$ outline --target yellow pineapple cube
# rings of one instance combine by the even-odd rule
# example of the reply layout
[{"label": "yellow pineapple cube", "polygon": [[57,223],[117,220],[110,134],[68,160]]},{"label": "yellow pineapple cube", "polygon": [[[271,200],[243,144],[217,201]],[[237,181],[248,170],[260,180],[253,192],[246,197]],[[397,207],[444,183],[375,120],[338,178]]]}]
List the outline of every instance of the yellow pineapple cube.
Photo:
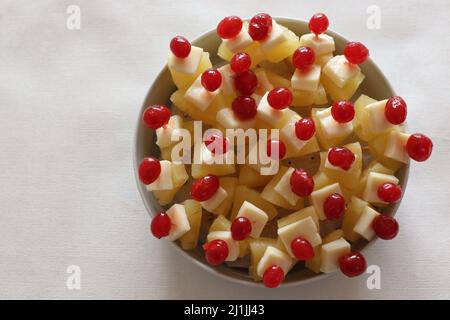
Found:
[{"label": "yellow pineapple cube", "polygon": [[252,278],[256,281],[261,281],[261,277],[258,276],[256,272],[256,268],[264,253],[268,246],[272,246],[278,248],[278,243],[276,239],[268,238],[264,238],[262,237],[258,239],[251,239],[249,244],[250,256],[250,260],[249,273]]},{"label": "yellow pineapple cube", "polygon": [[265,212],[268,216],[269,220],[273,219],[278,213],[277,209],[269,202],[262,198],[260,193],[255,190],[249,188],[245,186],[238,185],[235,191],[232,210],[231,217],[230,219],[233,220],[237,215],[239,210],[244,202],[247,201],[251,203],[257,207]]},{"label": "yellow pineapple cube", "polygon": [[154,195],[158,202],[161,206],[165,206],[171,203],[179,189],[180,188],[173,188],[175,189],[167,190],[158,190],[152,191]]},{"label": "yellow pineapple cube", "polygon": [[328,149],[335,146],[338,146],[344,142],[348,137],[347,135],[341,136],[340,137],[328,138],[324,132],[319,118],[318,113],[319,112],[323,111],[323,109],[317,108],[313,108],[311,114],[312,118],[316,126],[316,136],[318,140],[320,145],[325,149]]},{"label": "yellow pineapple cube", "polygon": [[324,187],[332,184],[335,183],[334,181],[327,176],[324,172],[319,170],[313,177],[314,183],[314,191],[321,189]]},{"label": "yellow pineapple cube", "polygon": [[207,69],[212,68],[212,64],[210,60],[209,53],[207,52],[203,52],[202,57],[196,71],[192,74],[188,74],[181,72],[175,70],[169,67],[169,70],[172,76],[173,81],[175,85],[176,85],[178,89],[184,89],[190,86],[197,78],[200,75]]},{"label": "yellow pineapple cube", "polygon": [[328,103],[327,93],[322,85],[319,85],[318,89],[314,91],[310,91],[296,90],[291,89],[293,95],[293,99],[292,106],[297,107],[304,107],[314,105],[324,105]]},{"label": "yellow pineapple cube", "polygon": [[278,228],[281,228],[292,223],[299,221],[308,217],[311,217],[316,225],[317,226],[317,230],[320,230],[319,219],[315,210],[313,206],[310,206],[290,214],[284,217],[277,220],[277,224]]},{"label": "yellow pineapple cube", "polygon": [[362,197],[363,192],[366,185],[368,174],[371,172],[384,173],[382,174],[394,175],[394,171],[384,166],[376,160],[372,160],[367,167],[362,173],[360,182],[358,183],[358,187],[354,192],[358,197]]},{"label": "yellow pineapple cube", "polygon": [[235,164],[194,164],[194,162],[191,166],[191,173],[192,177],[196,179],[199,178],[206,176],[210,174],[220,176],[224,176],[228,175],[233,174],[237,171],[236,170]]},{"label": "yellow pineapple cube", "polygon": [[356,92],[358,88],[364,79],[365,77],[361,71],[357,76],[348,81],[348,83],[342,88],[340,88],[331,80],[329,78],[326,74],[322,73],[321,78],[321,82],[325,89],[328,94],[329,94],[333,101],[342,100],[350,100],[351,98]]},{"label": "yellow pineapple cube", "polygon": [[320,273],[321,261],[321,246],[318,246],[314,248],[314,256],[313,258],[306,261],[305,262],[305,267],[309,269],[315,273]]},{"label": "yellow pineapple cube", "polygon": [[170,190],[156,190],[152,192],[160,205],[163,206],[167,205],[172,202],[176,194],[181,187],[186,183],[189,178],[189,176],[187,172],[184,164],[179,162],[171,162],[171,172],[172,180],[174,188]]},{"label": "yellow pineapple cube", "polygon": [[270,181],[272,177],[269,175],[262,175],[257,171],[252,168],[248,165],[240,165],[239,168],[239,182],[238,180],[239,185],[243,185],[252,188],[264,186]]},{"label": "yellow pineapple cube", "polygon": [[304,199],[300,198],[295,206],[291,205],[287,200],[274,190],[275,185],[276,186],[288,169],[288,167],[280,166],[278,173],[272,179],[265,187],[261,193],[261,197],[267,201],[282,208],[294,210],[299,210],[303,208],[304,204]]},{"label": "yellow pineapple cube", "polygon": [[304,156],[312,153],[319,152],[320,150],[319,144],[315,136],[313,136],[305,145],[304,147],[299,150],[294,149],[289,143],[286,143],[286,154],[285,159],[291,158],[295,158]]},{"label": "yellow pineapple cube", "polygon": [[345,239],[354,242],[361,238],[359,234],[353,231],[353,230],[365,208],[368,204],[367,202],[355,196],[353,196],[348,206],[343,218],[342,227],[343,232]]},{"label": "yellow pineapple cube", "polygon": [[354,163],[350,169],[346,171],[333,168],[326,168],[325,164],[327,156],[327,152],[320,153],[321,159],[320,171],[322,171],[329,177],[333,180],[340,183],[340,185],[345,187],[349,189],[355,189],[358,187],[361,175],[362,169],[362,162],[363,158],[361,146],[359,142],[355,142],[344,146],[345,147],[355,154],[356,158]]},{"label": "yellow pineapple cube", "polygon": [[343,237],[343,230],[341,229],[336,229],[327,234],[322,240],[322,244],[325,244],[339,239]]},{"label": "yellow pineapple cube", "polygon": [[[368,143],[369,149],[373,157],[383,165],[388,168],[394,171],[394,172],[401,168],[401,167],[405,165],[404,163],[395,160],[384,155],[386,148],[387,143],[391,132],[386,132],[381,134],[373,139]],[[398,131],[398,126],[397,129]]]},{"label": "yellow pineapple cube", "polygon": [[[249,55],[251,59],[252,65],[251,63],[251,68],[255,67],[262,61],[264,57],[260,49],[260,45],[258,42],[254,42],[249,46],[246,49],[242,50]],[[228,49],[223,40],[218,49],[218,56],[220,57],[226,61],[230,61],[234,55],[235,53]]]},{"label": "yellow pineapple cube", "polygon": [[187,217],[189,221],[189,224],[191,229],[180,238],[180,242],[181,246],[184,250],[188,250],[197,247],[198,242],[202,217],[202,208],[200,203],[191,199],[187,199],[183,204],[185,208]]},{"label": "yellow pineapple cube", "polygon": [[290,80],[294,71],[292,64],[288,62],[288,58],[284,60],[277,63],[272,63],[265,61],[261,62],[260,65],[266,72],[268,76],[270,82],[276,87],[290,87]]},{"label": "yellow pineapple cube", "polygon": [[239,241],[238,240],[239,250],[239,258],[242,258],[246,256],[250,253],[250,246],[249,246],[251,239],[249,238],[243,240]]},{"label": "yellow pineapple cube", "polygon": [[220,181],[220,186],[227,192],[227,196],[220,205],[215,209],[210,211],[214,214],[217,215],[228,216],[231,209],[232,203],[234,198],[234,194],[237,184],[238,179],[234,177],[223,177],[219,179]]},{"label": "yellow pineapple cube", "polygon": [[231,222],[225,217],[221,215],[219,215],[212,223],[208,231],[208,233],[211,233],[217,231],[230,231],[231,226]]},{"label": "yellow pineapple cube", "polygon": [[294,52],[299,46],[299,37],[294,33],[285,27],[280,25],[279,25],[283,31],[287,41],[282,42],[275,48],[269,52],[264,53],[265,57],[269,62],[276,63],[281,61],[291,56]]},{"label": "yellow pineapple cube", "polygon": [[368,116],[365,107],[370,104],[377,102],[377,100],[371,98],[365,95],[361,95],[354,103],[355,111],[355,116],[353,122],[355,132],[360,139],[364,141],[368,141],[372,139],[374,135],[371,131],[368,122]]}]

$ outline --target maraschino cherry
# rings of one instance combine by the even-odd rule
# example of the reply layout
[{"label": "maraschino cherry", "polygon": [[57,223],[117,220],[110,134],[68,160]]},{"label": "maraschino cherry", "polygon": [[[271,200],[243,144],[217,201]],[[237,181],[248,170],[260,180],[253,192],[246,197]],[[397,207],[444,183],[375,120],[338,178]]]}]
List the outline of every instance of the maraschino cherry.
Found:
[{"label": "maraschino cherry", "polygon": [[274,160],[280,160],[284,158],[286,154],[286,147],[283,141],[275,139],[268,139],[267,142],[267,156]]},{"label": "maraschino cherry", "polygon": [[142,118],[145,125],[150,128],[155,130],[162,127],[168,123],[170,119],[170,111],[167,106],[163,105],[154,105],[147,107],[144,111],[143,116]]},{"label": "maraschino cherry", "polygon": [[301,197],[306,197],[310,195],[313,191],[314,189],[314,182],[313,178],[303,169],[299,168],[295,169],[290,178],[290,182],[291,190],[297,195]]},{"label": "maraschino cherry", "polygon": [[216,155],[227,153],[229,146],[229,142],[227,138],[222,135],[218,134],[212,134],[206,139],[205,140],[205,144],[207,148],[212,154]]},{"label": "maraschino cherry", "polygon": [[401,124],[406,120],[407,114],[407,105],[405,101],[399,96],[394,96],[390,98],[389,98],[386,104],[385,109],[385,116],[388,122],[392,124],[397,125]]},{"label": "maraschino cherry", "polygon": [[197,201],[202,202],[207,200],[211,198],[216,193],[220,186],[219,178],[215,175],[208,175],[198,179],[194,181],[191,187],[191,191],[190,192],[193,199]]},{"label": "maraschino cherry", "polygon": [[218,25],[216,31],[220,38],[225,39],[231,39],[237,36],[240,32],[242,28],[243,23],[241,19],[239,17],[235,16],[228,16],[221,20]]},{"label": "maraschino cherry", "polygon": [[164,212],[158,212],[153,218],[151,222],[151,228],[150,228],[153,235],[154,236],[159,239],[163,237],[165,237],[169,235],[171,227],[171,220],[169,216]]},{"label": "maraschino cherry", "polygon": [[343,124],[352,121],[355,115],[355,109],[353,105],[350,101],[346,100],[341,100],[333,103],[331,109],[331,114],[334,120],[339,123]]},{"label": "maraschino cherry", "polygon": [[213,92],[220,88],[222,81],[222,77],[220,72],[216,69],[209,69],[205,71],[204,71],[201,77],[201,83],[203,87],[207,90],[211,92]]},{"label": "maraschino cherry", "polygon": [[248,70],[237,74],[234,78],[234,84],[237,91],[242,95],[249,96],[254,93],[256,89],[258,84],[258,80],[254,72],[250,70]]},{"label": "maraschino cherry", "polygon": [[369,51],[362,43],[358,42],[348,42],[344,50],[344,54],[346,58],[350,63],[355,64],[361,64],[365,62],[369,56]]},{"label": "maraschino cherry", "polygon": [[372,223],[372,227],[378,237],[384,240],[390,240],[394,238],[395,238],[399,231],[399,226],[397,221],[392,217],[385,215],[382,214],[377,217],[376,217]]},{"label": "maraschino cherry", "polygon": [[315,13],[311,18],[309,22],[309,28],[312,33],[313,33],[317,36],[323,33],[328,29],[329,25],[329,21],[326,15],[322,13]]},{"label": "maraschino cherry", "polygon": [[400,186],[392,183],[384,183],[378,187],[377,192],[378,197],[383,201],[389,203],[394,203],[399,201],[402,195],[402,191]]},{"label": "maraschino cherry", "polygon": [[181,36],[176,36],[171,40],[170,45],[170,49],[175,56],[182,59],[188,57],[190,53],[191,49],[191,45],[190,43],[185,37]]},{"label": "maraschino cherry", "polygon": [[430,138],[424,135],[419,133],[415,133],[410,136],[407,141],[406,148],[408,154],[410,158],[414,159],[415,161],[422,162],[427,160],[431,155],[433,148],[433,144]]},{"label": "maraschino cherry", "polygon": [[246,239],[250,234],[252,230],[252,226],[250,221],[248,218],[244,217],[236,217],[238,218],[234,219],[231,225],[231,229],[232,238],[237,241],[240,241]]},{"label": "maraschino cherry", "polygon": [[336,220],[342,217],[345,211],[345,202],[344,197],[340,194],[338,193],[334,193],[327,197],[325,201],[324,200],[323,210],[325,215],[327,219],[332,220]]},{"label": "maraschino cherry", "polygon": [[244,72],[249,70],[251,66],[252,60],[251,62],[251,58],[248,54],[243,52],[240,52],[235,54],[232,58],[230,62],[230,68],[231,68],[233,72],[238,73]]},{"label": "maraschino cherry", "polygon": [[339,265],[341,270],[343,274],[349,277],[353,277],[358,276],[365,272],[367,265],[366,261],[364,257],[361,253],[357,252],[351,252],[340,257],[339,261]]},{"label": "maraschino cherry", "polygon": [[315,135],[316,129],[314,121],[310,118],[302,118],[295,123],[295,133],[297,138],[301,140],[306,141],[310,139]]},{"label": "maraschino cherry", "polygon": [[295,68],[299,69],[300,70],[308,70],[314,63],[315,59],[315,55],[311,48],[305,46],[301,46],[295,50],[293,55],[292,58],[292,62]]},{"label": "maraschino cherry", "polygon": [[270,32],[272,28],[272,19],[270,15],[265,13],[261,13],[256,15],[250,20],[248,31],[248,32],[251,38],[256,41],[261,41],[266,39]]},{"label": "maraschino cherry", "polygon": [[290,106],[292,102],[293,98],[291,91],[287,88],[282,87],[278,87],[273,89],[268,93],[267,100],[270,106],[275,109],[280,110],[282,110]]},{"label": "maraschino cherry", "polygon": [[161,173],[161,167],[160,162],[158,159],[151,157],[145,157],[141,162],[139,166],[138,172],[139,178],[142,183],[146,185],[148,185],[152,183],[157,180]]},{"label": "maraschino cherry", "polygon": [[263,281],[264,285],[268,288],[275,288],[279,286],[283,281],[285,276],[283,269],[279,266],[273,265],[266,269],[263,275]]},{"label": "maraschino cherry", "polygon": [[218,239],[211,241],[204,244],[203,247],[205,254],[206,259],[209,264],[215,266],[222,264],[226,259],[229,253],[228,245],[225,241]]},{"label": "maraschino cherry", "polygon": [[303,261],[309,260],[313,258],[314,256],[314,251],[312,246],[309,241],[301,237],[299,237],[294,239],[291,243],[291,249],[293,254],[298,260]]},{"label": "maraschino cherry", "polygon": [[328,160],[332,165],[340,168],[344,170],[349,170],[353,164],[356,158],[355,154],[347,148],[345,147],[334,147],[329,150],[328,155]]},{"label": "maraschino cherry", "polygon": [[238,96],[233,100],[232,105],[232,109],[235,116],[239,119],[243,121],[249,120],[254,119],[257,113],[257,106],[255,100],[250,96]]}]

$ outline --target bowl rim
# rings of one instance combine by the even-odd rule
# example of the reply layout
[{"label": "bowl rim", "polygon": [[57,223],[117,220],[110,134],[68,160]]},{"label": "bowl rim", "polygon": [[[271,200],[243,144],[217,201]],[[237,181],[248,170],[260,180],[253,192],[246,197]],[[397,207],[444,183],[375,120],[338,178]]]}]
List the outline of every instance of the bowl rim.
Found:
[{"label": "bowl rim", "polygon": [[[146,102],[154,88],[159,81],[168,70],[167,63],[159,72],[148,89],[139,111],[133,139],[133,164],[135,180],[141,199],[144,204],[148,215],[152,217],[153,211],[145,200],[145,191],[140,182],[138,174],[138,169],[140,160],[137,159],[138,140],[139,130],[142,124],[141,114],[146,107]],[[250,281],[229,276],[218,271],[214,268],[205,264],[190,256],[186,250],[184,250],[174,242],[170,241],[170,246],[174,247],[179,254],[202,269],[220,278],[236,284],[265,289],[264,285],[260,282]],[[287,283],[282,283],[279,288],[295,287],[315,282],[337,274],[337,271],[329,273],[320,273],[310,278],[297,280]],[[379,75],[380,75],[388,89],[395,95],[395,91],[385,75],[370,56],[367,60]],[[282,24],[286,23],[303,24],[308,24],[306,20],[283,16],[272,16],[273,19]],[[194,45],[207,37],[216,36],[216,29],[211,29],[196,37],[190,42]],[[402,185],[403,195],[407,185],[409,174],[410,164],[404,165],[405,171]],[[329,29],[325,32],[334,38],[337,38],[345,43],[350,41],[339,33]],[[377,240],[376,236],[364,246],[363,251],[367,251]],[[395,215],[401,202],[400,200],[392,209],[392,216]],[[251,18],[243,18],[245,22]]]}]

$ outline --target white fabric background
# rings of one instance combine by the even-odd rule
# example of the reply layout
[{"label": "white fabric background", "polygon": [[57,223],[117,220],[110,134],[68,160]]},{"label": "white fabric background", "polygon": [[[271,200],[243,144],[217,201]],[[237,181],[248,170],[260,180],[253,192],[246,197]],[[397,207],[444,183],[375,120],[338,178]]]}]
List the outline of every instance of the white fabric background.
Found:
[{"label": "white fabric background", "polygon": [[[276,298],[450,298],[449,166],[450,140],[449,112],[450,37],[449,20],[450,4],[447,0],[433,1],[405,1],[369,0],[352,1],[246,0],[208,1],[188,0],[108,1],[104,0],[38,1],[0,0],[0,298],[223,298]],[[367,44],[374,59],[383,70],[397,92],[409,102],[409,130],[427,133],[435,142],[434,154],[429,162],[412,166],[407,193],[398,213],[402,233],[393,242],[378,241],[367,253],[368,261],[382,266],[382,290],[366,289],[366,276],[350,280],[338,274],[325,280],[301,287],[276,290],[259,290],[229,283],[204,272],[177,254],[167,243],[150,238],[148,230],[149,219],[137,192],[132,169],[132,142],[138,111],[152,81],[165,62],[170,38],[179,33],[192,38],[213,27],[224,15],[250,16],[262,10],[280,16],[307,19],[316,11],[326,11],[331,21],[331,28],[347,37]],[[66,7],[71,4],[79,5],[82,13],[82,30],[70,32],[66,27]],[[82,272],[81,290],[68,290],[65,285],[67,265],[80,265]],[[366,8],[372,4],[381,6],[381,30],[368,30]]]}]

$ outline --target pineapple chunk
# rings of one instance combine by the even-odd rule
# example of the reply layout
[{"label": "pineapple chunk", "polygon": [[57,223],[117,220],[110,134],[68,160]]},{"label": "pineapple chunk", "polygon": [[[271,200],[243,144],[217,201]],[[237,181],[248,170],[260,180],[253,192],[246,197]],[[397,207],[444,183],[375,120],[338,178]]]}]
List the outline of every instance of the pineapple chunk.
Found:
[{"label": "pineapple chunk", "polygon": [[219,216],[219,215],[227,217],[229,213],[232,205],[232,201],[234,197],[234,193],[237,185],[237,178],[233,177],[223,177],[219,179],[220,181],[220,186],[227,192],[227,196],[218,207],[210,211],[212,213]]},{"label": "pineapple chunk", "polygon": [[249,273],[252,278],[256,281],[261,281],[261,277],[257,276],[256,267],[260,261],[264,254],[268,246],[278,247],[277,239],[265,238],[262,237],[258,239],[251,239],[249,244],[250,256],[250,260]]},{"label": "pineapple chunk", "polygon": [[[271,34],[281,31],[285,39],[284,41],[280,43],[273,49],[272,46],[268,46],[269,41],[272,41],[271,35],[269,35],[268,39],[261,43],[261,49],[262,49],[266,59],[270,62],[275,63],[279,62],[291,56],[294,52],[299,46],[299,39],[297,35],[285,27],[280,25],[273,21],[273,25],[272,29]],[[280,28],[280,30],[277,29]]]},{"label": "pineapple chunk", "polygon": [[240,165],[239,170],[239,185],[243,185],[248,187],[250,188],[255,187],[259,187],[264,186],[271,180],[272,176],[268,175],[262,175],[258,172],[249,166],[247,165]]},{"label": "pineapple chunk", "polygon": [[220,240],[225,241],[228,247],[228,255],[225,261],[234,261],[238,258],[239,254],[239,246],[238,241],[233,240],[230,231],[217,231],[213,232],[210,232],[207,236],[207,242],[210,242],[214,240]]},{"label": "pineapple chunk", "polygon": [[256,265],[257,271],[257,275],[262,278],[264,274],[267,269],[272,266],[275,265],[279,266],[283,271],[285,276],[293,266],[294,262],[286,253],[277,248],[272,246],[268,246],[265,251],[257,266]]},{"label": "pineapple chunk", "polygon": [[367,179],[362,198],[366,201],[375,204],[388,204],[381,200],[378,196],[378,188],[385,183],[398,184],[399,180],[395,176],[374,172],[369,172]]},{"label": "pineapple chunk", "polygon": [[259,238],[268,220],[268,216],[265,212],[248,201],[244,201],[237,214],[237,218],[242,217],[247,218],[251,223],[251,231],[250,236],[254,238]]},{"label": "pineapple chunk", "polygon": [[390,136],[390,132],[386,132],[378,136],[372,140],[368,142],[369,149],[373,157],[382,164],[395,172],[406,164],[388,157],[384,155],[388,141]]},{"label": "pineapple chunk", "polygon": [[353,196],[349,204],[348,204],[346,212],[345,212],[342,224],[343,235],[345,239],[349,241],[354,242],[360,239],[360,235],[354,232],[354,228],[360,217],[363,211],[368,204],[367,202],[357,197]]},{"label": "pineapple chunk", "polygon": [[327,168],[326,163],[328,154],[324,152],[321,153],[321,162],[320,171],[322,171],[333,180],[340,183],[340,185],[352,190],[357,188],[360,180],[362,168],[362,161],[363,159],[361,146],[359,142],[355,142],[344,146],[356,155],[355,161],[350,169],[346,171],[341,169]]},{"label": "pineapple chunk", "polygon": [[353,230],[356,233],[360,235],[369,241],[375,236],[375,232],[373,228],[372,227],[373,221],[381,214],[368,206],[366,206],[362,212]]},{"label": "pineapple chunk", "polygon": [[313,205],[315,209],[320,220],[324,220],[327,219],[323,209],[324,205],[324,203],[329,196],[335,193],[342,195],[343,195],[343,193],[338,183],[334,183],[334,184],[327,186],[312,192],[310,196],[311,202]]},{"label": "pineapple chunk", "polygon": [[212,223],[208,231],[208,233],[210,233],[218,231],[230,231],[231,226],[231,222],[226,218],[222,215],[219,215]]},{"label": "pineapple chunk", "polygon": [[188,232],[181,237],[180,240],[181,247],[185,250],[193,249],[197,246],[199,238],[200,229],[202,216],[202,209],[200,203],[194,200],[189,199],[182,203],[185,208],[187,217],[189,221],[189,224],[191,228]]},{"label": "pineapple chunk", "polygon": [[230,219],[233,220],[237,215],[244,201],[248,201],[257,207],[265,212],[268,216],[269,220],[273,219],[278,213],[277,209],[269,202],[262,198],[261,194],[258,192],[245,186],[240,186],[240,185],[236,187],[234,197],[232,211]]},{"label": "pineapple chunk", "polygon": [[246,256],[250,253],[250,247],[249,245],[251,240],[252,239],[248,238],[240,241],[238,241],[239,247],[239,258],[242,258]]},{"label": "pineapple chunk", "polygon": [[331,36],[324,34],[316,35],[312,33],[308,33],[301,36],[300,41],[300,46],[305,46],[311,48],[314,52],[317,57],[324,55],[331,55],[335,49],[335,44],[334,40]]},{"label": "pineapple chunk", "polygon": [[291,205],[286,199],[277,193],[274,189],[275,187],[281,179],[288,169],[288,167],[280,166],[278,174],[274,176],[270,182],[266,185],[261,194],[261,197],[267,201],[273,204],[286,209],[299,210],[303,208],[304,204],[304,199],[300,198],[295,206]]},{"label": "pineapple chunk", "polygon": [[312,247],[316,247],[322,243],[322,240],[318,232],[318,230],[314,221],[311,217],[308,217],[303,219],[287,225],[283,227],[278,229],[278,233],[279,237],[282,241],[288,253],[292,258],[294,255],[291,248],[291,244],[294,239],[301,237],[305,239],[310,243]]},{"label": "pineapple chunk", "polygon": [[232,164],[208,164],[202,163],[204,164],[193,163],[191,167],[191,174],[193,178],[197,179],[205,176],[211,174],[219,176],[223,176],[233,174],[236,172],[236,167],[234,163]]},{"label": "pineapple chunk", "polygon": [[314,183],[314,191],[321,189],[326,186],[330,185],[334,183],[334,181],[327,176],[323,171],[319,170],[313,177]]},{"label": "pineapple chunk", "polygon": [[212,64],[210,60],[209,53],[207,52],[203,52],[199,63],[196,71],[190,74],[178,71],[171,67],[168,68],[172,76],[173,81],[175,85],[176,85],[178,89],[184,89],[190,86],[195,80],[199,76],[207,69],[212,68]]},{"label": "pineapple chunk", "polygon": [[[262,53],[260,48],[260,44],[257,42],[255,42],[249,46],[242,51],[246,53],[250,56],[252,62],[251,67],[252,68],[256,67],[263,59],[264,57]],[[230,61],[234,55],[234,53],[228,48],[224,42],[222,42],[219,47],[218,50],[218,56],[227,61]]]},{"label": "pineapple chunk", "polygon": [[277,220],[277,224],[278,228],[281,228],[285,226],[301,220],[310,217],[312,218],[317,228],[318,231],[320,227],[319,222],[319,220],[315,210],[313,206],[310,206],[297,211]]},{"label": "pineapple chunk", "polygon": [[325,89],[328,94],[329,94],[333,101],[344,100],[349,100],[355,93],[362,82],[365,78],[365,76],[361,71],[358,75],[348,81],[346,85],[345,84],[343,88],[339,88],[328,76],[323,73],[321,77],[321,82]]},{"label": "pineapple chunk", "polygon": [[325,109],[318,109],[316,108],[312,110],[312,118],[316,125],[316,136],[320,144],[324,149],[328,149],[334,146],[338,146],[351,134],[353,130],[353,126],[351,122],[343,124],[338,123],[332,118],[331,111],[331,107]]},{"label": "pineapple chunk", "polygon": [[394,175],[394,171],[388,168],[387,168],[380,163],[375,160],[373,160],[367,167],[363,172],[358,187],[355,191],[355,195],[362,197],[363,192],[367,181],[367,178],[370,172],[376,172],[390,175]]},{"label": "pineapple chunk", "polygon": [[309,269],[315,273],[320,273],[321,261],[321,246],[317,246],[319,247],[314,248],[314,254],[313,258],[306,261],[305,262],[305,267]]},{"label": "pineapple chunk", "polygon": [[286,143],[286,154],[285,159],[301,157],[312,153],[319,152],[320,150],[319,144],[315,136],[313,136],[300,150],[296,149],[293,148],[291,144]]},{"label": "pineapple chunk", "polygon": [[343,230],[341,229],[337,229],[332,231],[325,236],[322,241],[323,244],[329,243],[333,241],[337,240],[343,237]]},{"label": "pineapple chunk", "polygon": [[368,141],[373,138],[373,134],[370,130],[368,123],[368,119],[367,112],[365,107],[377,101],[365,95],[361,95],[354,103],[355,112],[355,116],[353,122],[354,126],[354,130],[357,135],[360,139],[364,141]]},{"label": "pineapple chunk", "polygon": [[153,191],[153,195],[154,195],[158,202],[161,206],[165,206],[171,203],[173,200],[176,194],[179,190],[179,188],[173,188],[175,189],[167,190],[157,190]]},{"label": "pineapple chunk", "polygon": [[275,87],[282,87],[289,88],[291,85],[290,80],[289,80],[291,75],[289,75],[289,79],[282,76],[270,70],[266,69],[264,69],[268,79],[271,84]]}]

